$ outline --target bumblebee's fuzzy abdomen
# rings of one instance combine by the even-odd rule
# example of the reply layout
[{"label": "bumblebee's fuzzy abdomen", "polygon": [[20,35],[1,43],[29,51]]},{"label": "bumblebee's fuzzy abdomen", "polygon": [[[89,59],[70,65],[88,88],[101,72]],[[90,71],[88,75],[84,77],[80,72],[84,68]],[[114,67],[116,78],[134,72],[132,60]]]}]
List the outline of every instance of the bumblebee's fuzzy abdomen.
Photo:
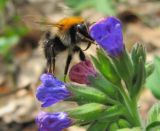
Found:
[{"label": "bumblebee's fuzzy abdomen", "polygon": [[64,45],[58,36],[54,36],[56,37],[54,38],[49,39],[45,44],[44,42],[44,53],[46,58],[53,56],[55,57],[57,54],[61,52],[66,50],[67,48],[68,47]]},{"label": "bumblebee's fuzzy abdomen", "polygon": [[64,45],[64,44],[60,39],[60,38],[56,36],[53,40],[53,43],[55,43],[54,46],[55,51],[60,52],[66,50],[68,47]]}]

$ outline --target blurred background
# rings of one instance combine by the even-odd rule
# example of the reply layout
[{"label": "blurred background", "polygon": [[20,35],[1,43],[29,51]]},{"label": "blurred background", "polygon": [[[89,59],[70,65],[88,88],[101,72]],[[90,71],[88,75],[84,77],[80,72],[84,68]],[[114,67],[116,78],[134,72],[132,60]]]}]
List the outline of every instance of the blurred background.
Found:
[{"label": "blurred background", "polygon": [[[35,98],[35,90],[39,83],[39,76],[44,72],[46,63],[43,55],[42,46],[39,44],[45,31],[45,28],[36,25],[26,16],[31,16],[36,18],[46,18],[51,21],[55,22],[65,17],[76,15],[81,16],[91,23],[95,22],[100,19],[107,16],[117,16],[122,21],[124,28],[124,38],[126,47],[130,50],[134,43],[139,42],[143,43],[148,51],[147,60],[150,61],[154,60],[157,63],[157,57],[154,56],[160,56],[160,0],[0,0],[0,131],[37,131],[37,128],[34,122],[34,118],[39,110],[40,106]],[[153,85],[154,81],[154,77],[158,77],[160,82],[160,73],[159,76],[154,75],[152,79],[147,81],[146,89],[142,92],[142,96],[139,101],[140,105],[140,109],[143,119],[146,120],[146,114],[153,103],[157,102],[157,99],[153,96],[148,88],[155,92],[159,91],[160,86],[156,85]],[[65,51],[56,58],[56,76],[62,79],[66,57]],[[88,58],[90,54],[95,54],[95,48],[93,45],[86,53]],[[72,127],[66,131],[85,131],[85,129],[76,127]],[[73,64],[79,61],[76,55],[72,63]],[[155,65],[160,68],[160,58],[159,63]]]}]

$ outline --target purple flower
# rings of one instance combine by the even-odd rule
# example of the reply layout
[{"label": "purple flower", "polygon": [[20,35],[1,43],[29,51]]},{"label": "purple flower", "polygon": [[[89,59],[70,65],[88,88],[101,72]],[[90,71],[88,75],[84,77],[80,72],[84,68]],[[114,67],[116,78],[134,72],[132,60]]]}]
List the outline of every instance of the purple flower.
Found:
[{"label": "purple flower", "polygon": [[40,79],[41,79],[42,83],[37,89],[36,96],[39,101],[43,102],[42,107],[47,107],[53,104],[55,104],[55,103],[65,99],[69,97],[71,94],[67,88],[66,88],[64,83],[60,81],[50,74],[43,74]]},{"label": "purple flower", "polygon": [[71,80],[78,83],[83,84],[89,84],[89,82],[88,77],[91,76],[96,76],[97,73],[94,68],[92,64],[89,60],[85,60],[87,61],[83,61],[77,64],[72,67],[69,73],[69,76],[70,80]]},{"label": "purple flower", "polygon": [[98,22],[91,26],[90,31],[90,35],[91,35],[93,39],[95,39],[100,46],[111,56],[113,57],[118,56],[122,53],[124,49],[123,36],[122,31],[122,27],[121,23],[117,18],[113,17],[107,17],[109,18],[105,18],[99,21]]},{"label": "purple flower", "polygon": [[68,117],[67,113],[63,112],[52,113],[40,112],[36,118],[36,122],[38,126],[39,130],[40,131],[61,131],[65,128],[69,128],[67,127],[71,126],[72,122],[70,118]]},{"label": "purple flower", "polygon": [[59,86],[64,85],[62,81],[60,81],[57,79],[51,74],[42,74],[40,78],[41,82],[42,80],[43,85],[48,87],[49,86],[56,86],[54,85]]}]

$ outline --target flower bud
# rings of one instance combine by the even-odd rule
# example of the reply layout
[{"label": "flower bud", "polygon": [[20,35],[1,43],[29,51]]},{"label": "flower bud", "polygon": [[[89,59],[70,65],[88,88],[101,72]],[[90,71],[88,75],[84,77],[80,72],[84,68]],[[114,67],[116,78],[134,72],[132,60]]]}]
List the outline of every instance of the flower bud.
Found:
[{"label": "flower bud", "polygon": [[72,81],[82,84],[86,84],[96,88],[100,90],[108,95],[112,95],[112,97],[115,92],[114,88],[113,88],[112,84],[109,83],[111,82],[109,82],[101,75],[96,72],[92,64],[89,60],[85,61],[84,61],[77,64],[72,67],[69,73],[69,76]]},{"label": "flower bud", "polygon": [[69,84],[68,89],[71,91],[73,96],[72,96],[70,100],[73,100],[81,104],[89,103],[92,102],[106,104],[115,104],[115,101],[113,100],[107,95],[103,92],[98,89],[92,87],[86,86],[85,86],[70,85]]},{"label": "flower bud", "polygon": [[139,92],[140,93],[144,83],[145,83],[146,77],[146,70],[145,65],[146,57],[146,53],[145,49],[142,44],[138,43],[137,44],[136,43],[132,49],[131,56],[134,68],[134,74],[132,82],[133,88],[131,90],[132,94],[131,92],[131,97],[135,97],[139,96]]},{"label": "flower bud", "polygon": [[142,59],[145,63],[146,59],[146,53],[145,49],[143,45],[139,43],[137,43],[133,46],[131,54],[132,60],[135,66],[135,70],[137,68],[137,64],[139,60],[139,57],[142,57]]},{"label": "flower bud", "polygon": [[103,112],[104,112],[107,107],[105,105],[96,103],[88,103],[90,104],[85,104],[81,106],[75,108],[68,111],[67,111],[70,117],[77,120],[77,123],[79,120],[80,124],[82,121],[82,123],[85,122],[93,121],[100,117]]},{"label": "flower bud", "polygon": [[70,80],[81,84],[88,84],[90,83],[88,79],[89,76],[96,76],[97,73],[94,68],[92,64],[89,60],[85,60],[87,61],[83,61],[77,64],[72,67],[69,73],[69,76]]}]

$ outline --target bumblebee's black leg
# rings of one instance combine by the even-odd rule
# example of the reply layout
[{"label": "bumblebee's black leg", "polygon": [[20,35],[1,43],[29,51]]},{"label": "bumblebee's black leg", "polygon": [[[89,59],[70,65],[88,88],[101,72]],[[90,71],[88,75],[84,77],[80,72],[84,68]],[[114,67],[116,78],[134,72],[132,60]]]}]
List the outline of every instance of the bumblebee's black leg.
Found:
[{"label": "bumblebee's black leg", "polygon": [[74,49],[74,52],[79,52],[79,57],[81,61],[84,61],[86,59],[85,56],[84,52],[83,51],[80,47],[76,46]]},{"label": "bumblebee's black leg", "polygon": [[52,57],[52,74],[54,74],[55,66],[55,57]]},{"label": "bumblebee's black leg", "polygon": [[79,57],[81,61],[84,61],[86,59],[85,56],[84,52],[80,49],[79,52]]},{"label": "bumblebee's black leg", "polygon": [[51,57],[47,58],[47,72],[50,73],[51,73],[51,58],[49,58]]},{"label": "bumblebee's black leg", "polygon": [[54,45],[48,45],[50,46],[45,46],[45,51],[44,49],[45,53],[45,56],[47,60],[47,72],[49,73],[53,73],[55,68],[55,56],[54,49]]},{"label": "bumblebee's black leg", "polygon": [[52,66],[51,64],[52,72],[51,72],[53,75],[55,68],[55,58],[54,45],[52,45],[51,48],[51,60]]},{"label": "bumblebee's black leg", "polygon": [[45,56],[47,60],[47,72],[51,73],[51,64],[52,62],[50,52],[49,46],[48,48],[46,45],[45,50]]},{"label": "bumblebee's black leg", "polygon": [[91,46],[91,42],[89,42],[86,48],[87,49],[82,50],[85,51]]},{"label": "bumblebee's black leg", "polygon": [[66,77],[68,72],[69,66],[71,62],[72,58],[72,54],[68,54],[68,56],[66,62],[64,74],[64,82],[66,82]]}]

